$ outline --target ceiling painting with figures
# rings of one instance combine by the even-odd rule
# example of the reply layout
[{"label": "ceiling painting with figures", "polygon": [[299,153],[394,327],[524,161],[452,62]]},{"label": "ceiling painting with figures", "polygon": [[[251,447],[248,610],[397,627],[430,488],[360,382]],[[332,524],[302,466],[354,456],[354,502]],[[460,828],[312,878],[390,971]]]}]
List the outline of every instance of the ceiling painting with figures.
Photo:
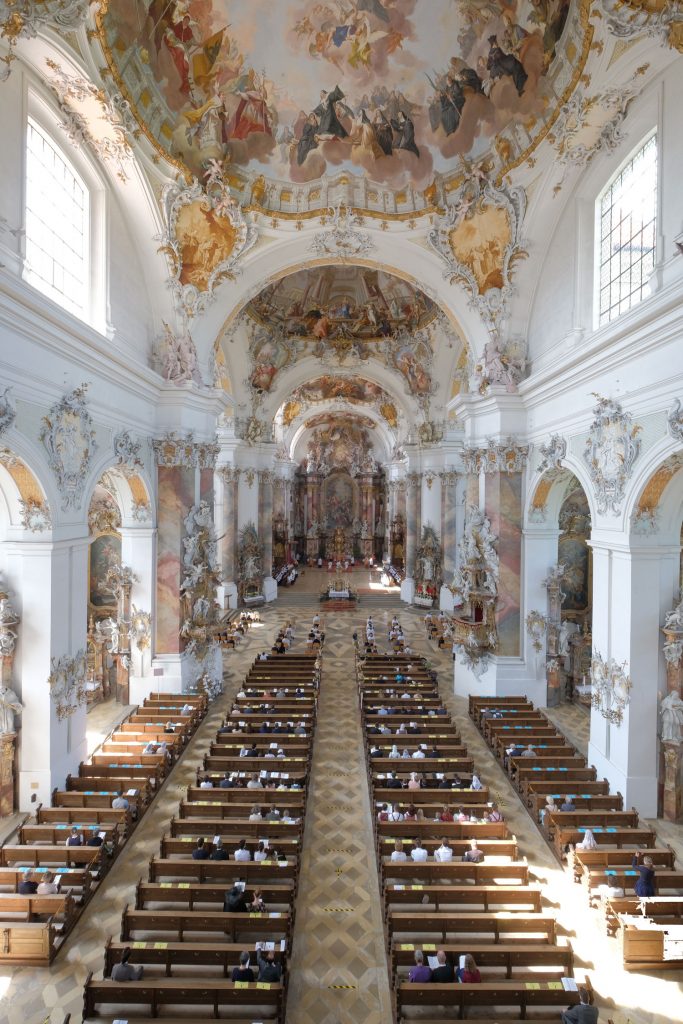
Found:
[{"label": "ceiling painting with figures", "polygon": [[163,155],[201,179],[210,161],[219,161],[229,178],[304,183],[344,170],[393,188],[427,190],[437,177],[452,178],[476,161],[501,172],[533,149],[576,84],[587,53],[589,0],[346,0],[249,0],[108,0],[97,17],[100,39],[111,73],[144,131]]}]

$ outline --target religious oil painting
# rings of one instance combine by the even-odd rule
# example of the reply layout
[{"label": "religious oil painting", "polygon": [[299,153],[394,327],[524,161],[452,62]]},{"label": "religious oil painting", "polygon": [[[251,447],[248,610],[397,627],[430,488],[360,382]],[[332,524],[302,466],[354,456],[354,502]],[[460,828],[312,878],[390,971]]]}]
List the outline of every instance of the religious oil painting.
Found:
[{"label": "religious oil painting", "polygon": [[[533,140],[558,105],[581,52],[587,17],[571,17],[569,0],[272,0],[105,0],[98,18],[99,33],[110,69],[141,124],[164,154],[200,178],[211,159],[260,181],[260,177],[305,183],[345,168],[393,187],[427,188],[437,174],[452,171],[455,156],[471,161],[494,149],[505,152]],[[579,0],[577,10],[587,8],[587,0]]]},{"label": "religious oil painting", "polygon": [[116,608],[116,599],[110,585],[106,579],[108,571],[113,567],[121,563],[121,539],[119,535],[112,533],[103,533],[95,538],[90,547],[90,588],[89,599],[91,607],[95,609]]}]

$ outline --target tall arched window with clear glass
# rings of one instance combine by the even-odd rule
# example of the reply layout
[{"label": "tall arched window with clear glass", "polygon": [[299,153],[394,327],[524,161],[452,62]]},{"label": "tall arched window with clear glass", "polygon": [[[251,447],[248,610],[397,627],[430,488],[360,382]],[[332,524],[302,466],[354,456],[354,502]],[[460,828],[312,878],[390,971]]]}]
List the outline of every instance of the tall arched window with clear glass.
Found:
[{"label": "tall arched window with clear glass", "polygon": [[657,213],[657,135],[653,132],[643,144],[618,171],[597,201],[596,209],[598,248],[597,257],[598,327],[615,319],[647,296],[649,283],[655,264]]}]

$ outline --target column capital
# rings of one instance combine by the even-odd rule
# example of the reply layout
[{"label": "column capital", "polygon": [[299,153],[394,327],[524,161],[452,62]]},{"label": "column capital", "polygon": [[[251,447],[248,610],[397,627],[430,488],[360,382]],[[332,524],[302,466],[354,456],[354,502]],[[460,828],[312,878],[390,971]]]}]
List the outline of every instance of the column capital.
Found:
[{"label": "column capital", "polygon": [[406,486],[411,489],[420,487],[421,482],[422,478],[422,474],[418,472],[409,472],[406,477]]},{"label": "column capital", "polygon": [[152,447],[157,465],[164,467],[185,467],[214,468],[221,447],[215,442],[196,442],[193,431],[187,431],[184,438],[172,430],[161,438],[152,440]]},{"label": "column capital", "polygon": [[486,447],[464,447],[462,451],[462,457],[466,473],[471,474],[504,472],[509,474],[521,472],[528,461],[531,445],[520,443],[518,439],[509,436],[504,439],[496,440],[492,438],[487,439]]},{"label": "column capital", "polygon": [[240,475],[242,471],[240,468],[233,465],[224,465],[219,467],[217,471],[220,474],[225,484],[238,483]]},{"label": "column capital", "polygon": [[458,478],[458,473],[454,470],[444,470],[439,473],[443,486],[448,487],[456,485]]}]

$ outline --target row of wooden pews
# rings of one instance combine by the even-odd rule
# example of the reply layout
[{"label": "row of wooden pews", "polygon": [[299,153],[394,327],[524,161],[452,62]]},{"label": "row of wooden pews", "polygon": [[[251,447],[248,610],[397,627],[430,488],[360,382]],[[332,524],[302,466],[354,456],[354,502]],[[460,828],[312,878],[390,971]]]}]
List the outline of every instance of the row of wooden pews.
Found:
[{"label": "row of wooden pews", "polygon": [[442,612],[437,615],[431,613],[425,614],[424,621],[428,641],[436,642],[439,648],[444,648],[451,645],[453,640],[453,624],[451,619]]},{"label": "row of wooden pews", "polygon": [[[677,865],[672,847],[658,842],[655,830],[640,819],[636,809],[624,810],[621,794],[611,794],[607,780],[598,780],[596,771],[549,720],[524,697],[492,698],[470,697],[470,714],[518,790],[523,801],[562,863],[566,859],[575,882],[582,887],[591,906],[598,908],[609,936],[618,936],[622,948],[624,967],[628,970],[655,968],[681,969],[683,958],[664,959],[664,929],[681,926],[683,919],[683,871]],[[634,893],[644,858],[650,858],[655,872],[656,895],[644,899]]]},{"label": "row of wooden pews", "polygon": [[[49,966],[80,914],[150,804],[170,768],[206,712],[207,702],[205,696],[181,697],[158,694],[148,698],[119,725],[88,760],[80,765],[78,776],[68,776],[64,790],[54,789],[51,808],[40,805],[0,849],[0,924],[4,938],[0,950],[0,962],[18,965]],[[153,745],[159,752],[144,754]]]},{"label": "row of wooden pews", "polygon": [[[88,978],[84,993],[84,1020],[126,1016],[129,1007],[147,1009],[151,1017],[168,1017],[177,1023],[227,1013],[234,1024],[284,1024],[288,971],[295,914],[302,839],[322,656],[295,652],[255,661],[217,734],[196,770],[196,783],[188,786],[160,841],[159,854],[150,859],[147,880],[139,880],[131,903],[123,910],[120,935],[106,944],[102,979]],[[142,969],[142,978],[115,982],[110,975],[127,947],[131,950],[130,962]],[[272,949],[278,980],[259,980],[258,955],[266,957]],[[254,978],[233,975],[244,952],[248,953]]]},{"label": "row of wooden pews", "polygon": [[[368,774],[375,815],[376,849],[397,1024],[419,1019],[427,1024],[485,1012],[487,1022],[502,1010],[514,1021],[536,1013],[557,1014],[557,1008],[578,1002],[578,993],[565,991],[563,979],[573,979],[572,946],[557,936],[555,918],[544,909],[540,888],[529,883],[528,864],[519,857],[518,845],[480,780],[451,716],[441,701],[434,672],[416,657],[400,659],[378,655],[357,661],[358,693],[365,735]],[[481,980],[455,981],[463,957],[469,953],[481,970]],[[408,980],[419,950],[437,974],[428,980]]]}]

